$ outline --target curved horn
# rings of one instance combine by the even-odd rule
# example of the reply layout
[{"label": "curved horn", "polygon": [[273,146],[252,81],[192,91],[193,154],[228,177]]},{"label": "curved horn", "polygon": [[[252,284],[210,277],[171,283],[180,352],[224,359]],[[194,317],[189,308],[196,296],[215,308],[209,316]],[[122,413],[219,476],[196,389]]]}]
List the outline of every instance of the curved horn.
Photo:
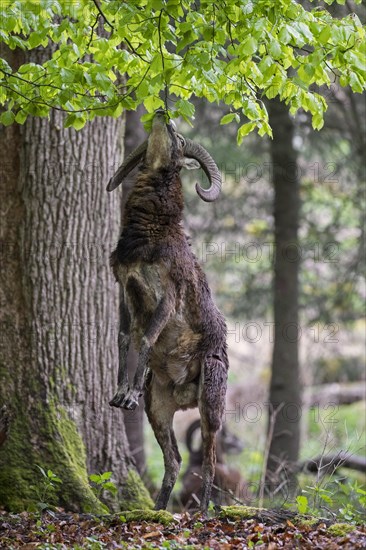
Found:
[{"label": "curved horn", "polygon": [[206,150],[200,145],[188,139],[185,139],[185,144],[183,152],[186,157],[193,158],[197,160],[206,174],[210,182],[210,186],[208,189],[204,189],[196,182],[196,190],[201,199],[207,202],[211,202],[216,200],[220,193],[222,184],[221,175],[215,162]]},{"label": "curved horn", "polygon": [[147,148],[148,141],[147,140],[138,147],[127,157],[114,175],[109,181],[107,187],[107,191],[112,191],[118,187],[122,182],[123,180],[137,165],[146,152]]}]

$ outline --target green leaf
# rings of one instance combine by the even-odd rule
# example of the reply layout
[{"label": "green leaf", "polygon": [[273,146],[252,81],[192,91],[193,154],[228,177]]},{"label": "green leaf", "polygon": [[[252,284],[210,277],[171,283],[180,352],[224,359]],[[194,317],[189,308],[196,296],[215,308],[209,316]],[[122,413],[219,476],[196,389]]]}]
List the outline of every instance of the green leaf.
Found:
[{"label": "green leaf", "polygon": [[257,41],[254,37],[250,36],[238,47],[239,53],[248,56],[252,56],[256,51],[258,46]]},{"label": "green leaf", "polygon": [[35,48],[42,44],[42,45],[47,43],[49,41],[46,38],[49,29],[45,29],[40,32],[32,32],[29,37],[28,42],[31,48]]},{"label": "green leaf", "polygon": [[251,99],[246,98],[243,102],[243,113],[251,120],[259,119],[260,113],[259,105],[256,102]]},{"label": "green leaf", "polygon": [[281,46],[279,42],[275,40],[272,40],[270,44],[268,50],[271,56],[275,59],[280,59],[282,55],[282,51]]},{"label": "green leaf", "polygon": [[116,486],[113,482],[107,482],[103,484],[103,489],[111,492],[112,493],[116,494],[118,490]]},{"label": "green leaf", "polygon": [[291,35],[285,25],[280,31],[278,37],[280,43],[284,45],[288,44],[291,40]]},{"label": "green leaf", "polygon": [[312,117],[312,126],[315,130],[319,130],[323,127],[324,123],[323,113],[315,113]]},{"label": "green leaf", "polygon": [[26,121],[28,114],[23,110],[19,110],[21,111],[18,111],[15,117],[15,120],[17,123],[22,125]]},{"label": "green leaf", "polygon": [[108,92],[112,90],[113,86],[113,84],[110,79],[106,74],[99,72],[98,74],[97,72],[95,79],[98,85],[99,89],[100,89],[105,92]]},{"label": "green leaf", "polygon": [[57,475],[52,472],[52,470],[47,470],[47,477],[50,481],[58,483],[62,483],[62,481]]},{"label": "green leaf", "polygon": [[122,114],[123,110],[123,105],[121,101],[113,110],[112,116],[115,118],[117,118]]},{"label": "green leaf", "polygon": [[344,54],[344,59],[345,59],[358,70],[362,72],[362,73],[366,72],[366,57],[363,53],[359,52],[355,52],[349,51]]},{"label": "green leaf", "polygon": [[222,117],[220,121],[220,125],[224,125],[229,123],[233,121],[235,118],[236,122],[240,122],[240,118],[238,114],[236,113],[228,113]]},{"label": "green leaf", "polygon": [[73,127],[77,130],[81,130],[85,125],[87,121],[87,118],[84,116],[78,116],[80,117],[76,117],[75,122],[74,120]]},{"label": "green leaf", "polygon": [[350,75],[349,79],[349,83],[351,87],[354,92],[362,93],[364,91],[365,87],[365,82],[362,82],[360,76],[353,72]]},{"label": "green leaf", "polygon": [[330,26],[326,25],[320,33],[318,37],[318,41],[322,44],[324,45],[328,43],[331,34],[331,30]]},{"label": "green leaf", "polygon": [[333,500],[329,495],[324,492],[321,492],[320,494],[320,498],[325,502],[330,505],[334,504],[333,503]]},{"label": "green leaf", "polygon": [[93,474],[89,475],[90,482],[91,481],[98,484],[99,483],[101,482],[101,478],[100,474]]},{"label": "green leaf", "polygon": [[244,137],[250,133],[256,127],[256,123],[254,122],[250,122],[243,125],[238,129],[237,136],[237,142],[239,146],[242,142]]},{"label": "green leaf", "polygon": [[82,129],[85,125],[87,120],[86,117],[79,113],[70,113],[66,118],[64,124],[65,128],[70,127],[72,127],[78,130]]},{"label": "green leaf", "polygon": [[195,112],[195,108],[193,104],[187,100],[183,99],[181,99],[176,102],[176,108],[182,115],[186,120],[188,120],[193,117]]},{"label": "green leaf", "polygon": [[9,110],[1,114],[0,119],[0,124],[1,122],[4,126],[8,126],[11,125],[15,120],[15,116],[13,112]]},{"label": "green leaf", "polygon": [[305,64],[300,66],[298,70],[298,74],[302,81],[307,84],[311,84],[313,82],[313,78],[315,73],[315,68],[314,66],[310,64],[305,62]]},{"label": "green leaf", "polygon": [[160,107],[164,107],[164,102],[160,97],[153,95],[149,95],[151,96],[147,96],[144,100],[143,103],[145,107],[148,112],[153,112]]},{"label": "green leaf", "polygon": [[306,496],[302,495],[296,497],[296,500],[298,511],[301,514],[306,514],[308,509],[308,500]]},{"label": "green leaf", "polygon": [[164,7],[164,3],[163,0],[151,0],[151,5],[152,9],[156,10],[160,10]]},{"label": "green leaf", "polygon": [[141,118],[141,122],[143,123],[144,129],[148,132],[150,132],[152,127],[152,122],[154,117],[154,113],[146,113],[148,114],[144,114]]}]

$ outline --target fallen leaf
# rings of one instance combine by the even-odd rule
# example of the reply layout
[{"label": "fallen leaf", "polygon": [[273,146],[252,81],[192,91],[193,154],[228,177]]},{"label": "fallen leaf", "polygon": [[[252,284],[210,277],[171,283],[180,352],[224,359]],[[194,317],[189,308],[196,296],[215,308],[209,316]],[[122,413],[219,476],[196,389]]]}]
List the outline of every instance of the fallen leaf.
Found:
[{"label": "fallen leaf", "polygon": [[162,535],[161,531],[152,531],[154,532],[150,532],[143,535],[142,536],[143,539],[153,538]]}]

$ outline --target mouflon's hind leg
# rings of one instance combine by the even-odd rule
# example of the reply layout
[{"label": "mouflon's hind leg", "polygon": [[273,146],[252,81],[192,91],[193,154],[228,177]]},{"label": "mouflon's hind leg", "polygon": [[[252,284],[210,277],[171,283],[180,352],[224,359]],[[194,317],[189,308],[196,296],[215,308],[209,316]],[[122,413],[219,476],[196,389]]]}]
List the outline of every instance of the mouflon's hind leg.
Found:
[{"label": "mouflon's hind leg", "polygon": [[211,496],[212,486],[215,474],[216,456],[216,430],[212,429],[207,421],[207,418],[203,415],[201,418],[202,442],[203,457],[202,470],[202,483],[200,495],[200,509],[203,515],[207,514],[209,502]]},{"label": "mouflon's hind leg", "polygon": [[172,426],[174,414],[176,410],[176,406],[170,389],[157,384],[152,373],[145,392],[145,409],[156,438],[163,452],[165,470],[161,489],[156,500],[155,505],[155,510],[166,509],[169,499],[177,478],[180,469],[181,459]]},{"label": "mouflon's hind leg", "polygon": [[113,397],[109,402],[110,406],[125,408],[126,400],[129,393],[129,387],[127,363],[127,358],[130,342],[130,330],[131,320],[129,311],[126,303],[123,289],[121,289],[121,298],[119,312],[119,326],[118,341],[119,357],[118,380],[118,387],[117,391]]},{"label": "mouflon's hind leg", "polygon": [[225,403],[228,365],[227,361],[223,360],[218,356],[208,356],[204,361],[201,373],[199,400],[199,407],[201,418],[202,444],[203,453],[202,476],[202,483],[200,503],[200,507],[202,514],[206,515],[209,503],[215,471],[216,457],[216,435],[221,426],[222,419],[225,407]]}]

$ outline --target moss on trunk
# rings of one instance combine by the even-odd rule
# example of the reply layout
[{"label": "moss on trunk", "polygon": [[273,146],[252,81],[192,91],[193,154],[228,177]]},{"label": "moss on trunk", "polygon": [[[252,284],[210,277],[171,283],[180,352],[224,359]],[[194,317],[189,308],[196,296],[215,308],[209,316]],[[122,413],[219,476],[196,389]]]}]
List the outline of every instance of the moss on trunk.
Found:
[{"label": "moss on trunk", "polygon": [[47,409],[38,407],[30,419],[18,408],[12,419],[10,434],[0,453],[0,503],[7,509],[13,511],[36,510],[42,500],[45,481],[37,465],[41,467],[46,471],[50,470],[63,481],[59,484],[55,483],[53,489],[44,496],[48,504],[63,506],[69,510],[103,513],[107,511],[105,506],[96,498],[89,484],[86,466],[86,460],[84,444],[73,421],[72,422],[63,408],[50,405]]},{"label": "moss on trunk", "polygon": [[119,505],[121,510],[148,510],[153,508],[154,504],[146,488],[137,472],[133,470],[129,470],[126,480],[121,490],[119,499],[120,499]]},{"label": "moss on trunk", "polygon": [[[28,510],[34,511],[38,510],[42,502],[50,505],[63,507],[67,510],[97,514],[104,514],[109,512],[108,508],[96,498],[89,484],[86,462],[85,446],[75,424],[69,417],[64,408],[51,404],[46,408],[42,408],[39,402],[30,418],[20,407],[13,414],[10,433],[6,442],[0,450],[0,505],[13,512]],[[152,510],[153,502],[137,471],[130,469],[120,490],[118,508],[122,510]],[[45,493],[45,480],[38,466],[46,471],[50,470],[61,479],[63,483],[54,483],[52,488]]]}]

